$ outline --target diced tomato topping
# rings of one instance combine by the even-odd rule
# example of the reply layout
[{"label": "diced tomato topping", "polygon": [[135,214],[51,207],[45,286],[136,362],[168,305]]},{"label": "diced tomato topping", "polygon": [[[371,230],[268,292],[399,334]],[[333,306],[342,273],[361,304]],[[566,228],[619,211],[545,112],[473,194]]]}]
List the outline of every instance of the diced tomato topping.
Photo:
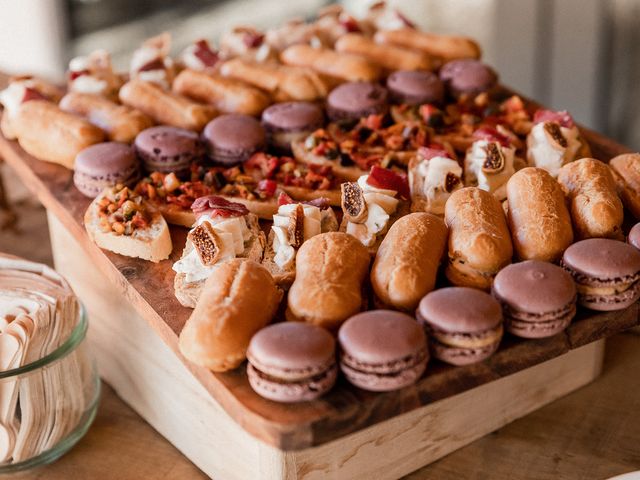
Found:
[{"label": "diced tomato topping", "polygon": [[367,179],[367,183],[377,188],[395,190],[399,194],[402,199],[410,199],[410,190],[406,174],[396,172],[392,170],[376,166],[373,166],[370,171],[369,175]]},{"label": "diced tomato topping", "polygon": [[256,32],[251,32],[247,31],[244,33],[243,40],[244,44],[249,48],[256,48],[262,45],[264,38],[264,34]]},{"label": "diced tomato topping", "polygon": [[278,185],[276,181],[268,179],[264,179],[259,181],[257,186],[257,190],[264,192],[266,196],[270,197],[274,196]]},{"label": "diced tomato topping", "polygon": [[330,165],[312,164],[308,164],[308,166],[309,170],[318,175],[320,175],[326,177],[332,174],[332,168]]},{"label": "diced tomato topping", "polygon": [[259,168],[261,171],[263,176],[269,179],[273,178],[280,165],[292,160],[288,157],[278,157],[267,154],[263,152],[257,152],[244,163],[245,168]]},{"label": "diced tomato topping", "polygon": [[70,71],[69,73],[69,77],[70,81],[73,81],[78,78],[84,75],[88,75],[90,73],[89,71],[85,69],[86,70],[74,71]]},{"label": "diced tomato topping", "polygon": [[511,143],[508,137],[504,135],[499,132],[494,128],[489,126],[484,126],[474,131],[472,136],[476,140],[486,140],[492,142],[496,142],[500,143],[503,147],[509,147]]},{"label": "diced tomato topping", "polygon": [[280,206],[289,204],[293,203],[293,199],[287,194],[281,191],[278,197],[278,205]]},{"label": "diced tomato topping", "polygon": [[434,147],[433,144],[429,147],[421,147],[418,149],[418,153],[423,159],[427,160],[431,160],[432,158],[439,157],[451,158],[450,154],[443,148]]},{"label": "diced tomato topping", "polygon": [[347,14],[342,14],[339,18],[339,22],[347,32],[353,33],[354,32],[360,32],[361,30],[357,20],[353,17]]},{"label": "diced tomato topping", "polygon": [[24,93],[22,100],[22,103],[32,100],[48,100],[48,98],[36,90],[32,88],[26,87]]},{"label": "diced tomato topping", "polygon": [[195,43],[196,47],[194,51],[194,55],[207,67],[213,67],[219,60],[218,54],[211,49],[207,41],[202,39]]},{"label": "diced tomato topping", "polygon": [[557,123],[561,126],[567,128],[572,128],[575,124],[572,117],[566,110],[560,111],[556,111],[540,109],[535,112],[533,120],[534,124],[545,122],[553,122]]},{"label": "diced tomato topping", "polygon": [[149,71],[156,70],[161,70],[165,68],[164,62],[161,58],[157,58],[147,63],[138,69],[139,72]]}]

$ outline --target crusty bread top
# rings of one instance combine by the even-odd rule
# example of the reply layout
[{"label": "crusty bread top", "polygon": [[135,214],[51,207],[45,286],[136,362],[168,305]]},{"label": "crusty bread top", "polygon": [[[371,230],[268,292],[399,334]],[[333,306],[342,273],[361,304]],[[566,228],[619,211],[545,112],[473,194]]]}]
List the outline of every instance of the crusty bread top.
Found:
[{"label": "crusty bread top", "polygon": [[180,335],[179,344],[182,354],[192,362],[215,371],[224,371],[237,367],[245,358],[247,347],[252,336],[271,321],[275,315],[282,295],[268,271],[256,262],[243,259],[232,259],[221,264],[205,282],[200,298],[192,314],[186,323]]},{"label": "crusty bread top", "polygon": [[407,311],[414,311],[422,297],[434,288],[439,265],[446,247],[447,229],[442,219],[429,213],[412,213],[397,220],[392,226],[378,249],[370,277],[373,288],[378,298],[387,305]]},{"label": "crusty bread top", "polygon": [[640,193],[640,153],[629,153],[617,156],[610,160],[609,165],[621,178],[627,187],[633,189],[636,193]]},{"label": "crusty bread top", "polygon": [[510,262],[513,255],[513,247],[507,223],[501,203],[490,193],[475,187],[468,187],[454,192],[447,201],[445,208],[445,221],[450,230],[449,241],[449,257],[461,259],[472,268],[487,273],[496,273],[501,268]]},{"label": "crusty bread top", "polygon": [[296,278],[289,292],[288,305],[290,311],[296,319],[335,330],[343,321],[360,310],[362,305],[362,285],[368,271],[370,257],[366,248],[353,236],[340,232],[331,232],[317,235],[303,243],[296,256]]},{"label": "crusty bread top", "polygon": [[565,203],[565,199],[561,188],[557,181],[545,170],[533,167],[527,167],[515,173],[507,183],[508,213],[508,220],[516,253],[520,259],[536,259],[546,261],[555,261],[559,259],[563,252],[573,242],[573,234],[570,217]]},{"label": "crusty bread top", "polygon": [[621,237],[622,233],[621,227],[624,217],[623,206],[616,192],[616,186],[611,170],[604,162],[591,158],[584,158],[564,165],[559,171],[558,180],[570,202],[570,211],[576,236],[580,238],[604,237],[615,238]]}]

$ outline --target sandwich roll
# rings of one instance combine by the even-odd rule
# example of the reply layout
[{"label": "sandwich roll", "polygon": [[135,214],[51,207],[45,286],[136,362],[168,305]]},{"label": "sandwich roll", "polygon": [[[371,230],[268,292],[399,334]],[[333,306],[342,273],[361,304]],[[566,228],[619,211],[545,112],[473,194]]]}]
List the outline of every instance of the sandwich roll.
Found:
[{"label": "sandwich roll", "polygon": [[434,288],[439,265],[446,247],[447,237],[447,228],[441,218],[428,213],[412,213],[401,218],[393,224],[380,246],[375,258],[370,277],[372,286],[377,298],[384,306],[406,311],[414,311],[422,298]]},{"label": "sandwich roll", "polygon": [[456,59],[471,58],[480,58],[481,54],[480,48],[475,41],[466,37],[442,35],[424,32],[410,28],[403,28],[392,30],[379,30],[374,36],[374,40],[379,43],[395,45],[424,52],[434,57],[440,58],[445,62]]},{"label": "sandwich roll", "polygon": [[115,103],[107,98],[94,94],[71,92],[62,98],[59,105],[62,110],[86,118],[89,122],[105,131],[109,140],[118,142],[129,143],[133,142],[137,134],[153,125],[153,120],[139,110]]},{"label": "sandwich roll", "polygon": [[557,181],[545,170],[534,167],[527,167],[515,173],[507,183],[508,221],[516,254],[522,260],[538,260],[554,262],[560,259],[564,251],[573,241],[573,233],[570,216],[565,203],[565,199],[561,188]]},{"label": "sandwich roll", "polygon": [[242,82],[217,75],[212,75],[202,72],[189,69],[184,69],[175,79],[172,87],[174,92],[199,102],[212,105],[219,111],[223,113],[237,113],[258,116],[270,103],[268,95],[256,88]]},{"label": "sandwich roll", "polygon": [[235,58],[224,63],[220,68],[220,73],[224,76],[240,80],[266,91],[272,95],[274,101],[279,102],[296,100],[303,101],[312,101],[327,97],[327,85],[312,69],[282,65],[276,62],[258,62],[241,58]]},{"label": "sandwich roll", "polygon": [[454,192],[447,201],[445,209],[445,222],[449,228],[448,259],[445,275],[455,285],[489,290],[496,274],[504,267],[510,263],[513,255],[513,246],[502,205],[492,194],[476,187],[468,187]]},{"label": "sandwich roll", "polygon": [[62,110],[52,102],[40,100],[33,100],[23,103],[12,118],[11,127],[22,148],[28,153],[39,159],[60,164],[72,170],[76,155],[85,148],[96,143],[102,142],[105,138],[104,132],[84,119]]},{"label": "sandwich roll", "polygon": [[368,272],[370,257],[366,248],[353,236],[340,232],[331,232],[314,236],[302,244],[296,255],[296,276],[288,295],[288,307],[286,313],[287,321],[303,321],[335,331],[350,316],[360,311],[363,305],[363,283]]},{"label": "sandwich roll", "polygon": [[609,165],[613,174],[619,195],[624,205],[632,214],[636,219],[640,219],[640,153],[629,153],[620,155],[610,160]]},{"label": "sandwich roll", "polygon": [[200,132],[204,127],[216,114],[215,108],[209,105],[202,105],[170,91],[166,91],[157,85],[146,81],[134,79],[128,82],[120,89],[119,96],[123,104],[139,110],[149,116],[157,123]]},{"label": "sandwich roll", "polygon": [[256,262],[243,259],[230,259],[214,270],[203,286],[201,297],[179,336],[179,347],[182,354],[193,363],[216,372],[223,372],[237,367],[245,360],[247,348],[253,335],[272,321],[277,311],[282,295],[268,271]]},{"label": "sandwich roll", "polygon": [[335,44],[335,49],[340,52],[359,55],[367,59],[388,70],[433,70],[434,63],[429,55],[423,52],[409,49],[392,45],[382,45],[375,42],[370,38],[358,33],[349,33],[340,37]]},{"label": "sandwich roll", "polygon": [[280,56],[282,62],[289,65],[311,68],[322,74],[345,81],[376,81],[380,76],[380,70],[377,65],[368,59],[362,56],[343,52],[339,52],[328,48],[315,48],[309,45],[300,44],[298,45],[292,45],[282,52]]},{"label": "sandwich roll", "polygon": [[622,225],[624,218],[623,206],[616,192],[616,185],[610,168],[601,161],[591,158],[584,158],[579,160],[566,164],[559,170],[558,181],[561,185],[570,203],[570,212],[576,237],[580,239],[598,237],[622,239]]}]

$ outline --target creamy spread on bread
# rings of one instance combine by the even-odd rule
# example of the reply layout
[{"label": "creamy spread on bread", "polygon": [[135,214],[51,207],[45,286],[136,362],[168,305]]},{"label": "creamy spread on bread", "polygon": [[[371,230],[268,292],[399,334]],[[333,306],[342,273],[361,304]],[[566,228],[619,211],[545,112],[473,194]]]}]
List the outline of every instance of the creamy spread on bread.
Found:
[{"label": "creamy spread on bread", "polygon": [[103,94],[108,91],[109,85],[107,81],[91,73],[92,67],[91,60],[85,56],[80,56],[72,59],[69,64],[70,76],[69,89],[74,92],[92,94]]},{"label": "creamy spread on bread", "polygon": [[160,48],[156,48],[150,45],[143,45],[133,53],[131,62],[130,75],[141,80],[157,84],[168,90],[170,80],[169,71],[173,66],[173,62],[171,58],[165,55]]},{"label": "creamy spread on bread", "polygon": [[28,81],[19,81],[15,82],[11,82],[8,87],[0,92],[0,103],[4,106],[5,114],[12,116],[16,114],[23,101],[28,83]]},{"label": "creamy spread on bread", "polygon": [[234,258],[242,254],[245,249],[245,243],[251,239],[251,233],[248,227],[244,216],[234,216],[230,217],[214,216],[206,213],[199,216],[194,227],[194,228],[206,222],[210,224],[217,235],[219,251],[215,265],[208,266],[203,264],[195,248],[182,258],[173,264],[173,270],[179,273],[184,273],[186,277],[186,282],[194,282],[208,278],[219,263],[229,259]]},{"label": "creamy spread on bread", "polygon": [[[281,205],[278,209],[278,211],[273,217],[273,222],[272,231],[274,232],[273,249],[275,253],[274,261],[282,270],[290,267],[293,263],[300,244],[312,237],[321,233],[323,216],[326,213],[316,206],[306,204],[293,203]],[[294,216],[298,215],[301,211],[304,218],[297,224],[302,227],[301,238],[296,238],[296,228]]]},{"label": "creamy spread on bread", "polygon": [[465,184],[468,186],[476,186],[481,189],[490,192],[500,200],[506,199],[506,184],[509,179],[515,172],[514,164],[515,154],[515,148],[502,145],[500,142],[483,139],[475,141],[467,152],[465,160]]},{"label": "creamy spread on bread", "polygon": [[[422,180],[422,185],[421,192],[412,192],[412,196],[416,194],[424,196],[428,201],[428,212],[436,214],[443,214],[446,201],[450,196],[453,191],[462,188],[462,169],[456,160],[442,156],[437,156],[430,159],[423,159],[418,165],[417,172],[409,172],[410,177],[415,174],[419,175]],[[410,178],[410,184],[413,189],[414,182]]]},{"label": "creamy spread on bread", "polygon": [[376,241],[378,235],[384,234],[388,228],[390,217],[396,210],[399,201],[396,197],[397,191],[393,190],[378,188],[371,185],[367,182],[369,175],[364,175],[359,178],[357,182],[363,192],[365,201],[367,208],[367,214],[360,224],[348,221],[346,227],[346,233],[350,234],[357,238],[362,244],[368,247],[373,245]]},{"label": "creamy spread on bread", "polygon": [[565,164],[575,159],[582,145],[578,128],[574,125],[569,128],[562,126],[555,122],[542,122],[533,126],[533,127],[527,138],[527,160],[530,165],[547,170],[553,177],[557,177],[559,169]]}]

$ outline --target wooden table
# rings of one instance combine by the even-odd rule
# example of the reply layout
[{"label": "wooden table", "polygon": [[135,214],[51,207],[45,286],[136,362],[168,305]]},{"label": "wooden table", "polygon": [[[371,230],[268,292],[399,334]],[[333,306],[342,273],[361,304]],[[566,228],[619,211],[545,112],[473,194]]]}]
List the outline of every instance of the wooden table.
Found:
[{"label": "wooden table", "polygon": [[[461,478],[491,478],[495,480],[605,478],[640,468],[640,415],[635,414],[640,408],[640,329],[615,336],[608,340],[603,375],[592,384],[525,417],[410,475],[408,479],[436,478],[446,480],[457,480]],[[21,480],[59,480],[92,478],[106,480],[137,480],[143,478],[163,480],[206,479],[205,475],[122,401],[108,385],[103,384],[103,394],[96,421],[85,438],[68,454],[52,465],[12,477]],[[0,232],[0,248],[9,253],[32,258],[35,251],[38,261],[52,264],[51,250],[42,241],[48,234],[44,209],[33,202],[24,202],[15,206],[22,212],[16,230]]]}]

